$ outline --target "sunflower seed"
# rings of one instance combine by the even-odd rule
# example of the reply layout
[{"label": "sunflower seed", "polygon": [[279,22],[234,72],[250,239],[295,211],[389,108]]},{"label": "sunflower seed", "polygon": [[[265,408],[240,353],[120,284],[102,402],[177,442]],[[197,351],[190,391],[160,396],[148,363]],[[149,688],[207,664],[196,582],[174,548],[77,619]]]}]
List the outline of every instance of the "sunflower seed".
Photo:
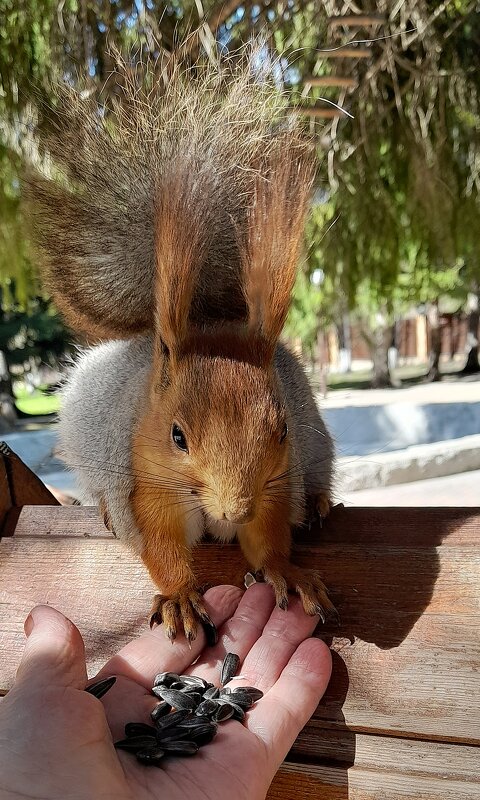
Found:
[{"label": "sunflower seed", "polygon": [[248,572],[247,572],[244,577],[244,584],[247,589],[252,585],[257,582],[255,577],[252,573]]},{"label": "sunflower seed", "polygon": [[201,724],[213,724],[208,716],[204,715],[200,715],[196,716],[188,717],[178,724],[183,728],[187,728],[196,727]]},{"label": "sunflower seed", "polygon": [[204,715],[209,716],[217,711],[218,705],[217,701],[208,699],[200,703],[197,708],[195,713],[199,716],[203,716]]},{"label": "sunflower seed", "polygon": [[233,718],[240,720],[243,720],[245,716],[245,709],[241,706],[233,701],[229,699],[228,701],[223,699],[219,698],[218,703],[222,705],[227,705],[231,706],[234,710]]},{"label": "sunflower seed", "polygon": [[125,725],[125,735],[130,738],[130,737],[143,736],[143,735],[156,737],[156,729],[152,726],[141,722],[137,723],[130,722]]},{"label": "sunflower seed", "polygon": [[197,753],[199,749],[199,745],[194,742],[188,741],[177,741],[173,742],[162,743],[162,749],[164,749],[166,754],[170,753],[174,753],[178,755],[193,755]]},{"label": "sunflower seed", "polygon": [[197,708],[198,703],[195,699],[188,695],[176,690],[163,687],[155,687],[154,692],[156,695],[178,710],[187,710],[192,711]]},{"label": "sunflower seed", "polygon": [[220,691],[217,686],[213,686],[207,689],[204,691],[203,696],[205,700],[210,699],[215,699],[219,697]]},{"label": "sunflower seed", "polygon": [[188,710],[178,710],[178,711],[169,713],[169,714],[155,721],[155,725],[158,733],[158,731],[162,732],[166,729],[178,724],[184,720],[188,716],[189,712]]},{"label": "sunflower seed", "polygon": [[168,743],[174,741],[182,740],[191,739],[191,735],[194,728],[187,728],[183,729],[180,725],[178,725],[168,729],[163,732],[158,732],[157,738],[162,747],[164,743]]},{"label": "sunflower seed", "polygon": [[220,681],[223,686],[231,680],[234,676],[238,669],[240,659],[238,655],[231,653],[227,653],[224,659],[221,670],[221,676]]},{"label": "sunflower seed", "polygon": [[172,689],[177,691],[181,691],[185,689],[185,684],[181,681],[175,681],[167,687],[167,685],[165,684],[161,684],[159,688],[167,688]]},{"label": "sunflower seed", "polygon": [[192,675],[180,675],[180,680],[187,686],[194,686],[202,688],[206,690],[212,685],[200,677]]},{"label": "sunflower seed", "polygon": [[171,706],[167,703],[163,701],[163,702],[158,703],[152,711],[150,715],[153,721],[155,721],[168,714],[171,710]]},{"label": "sunflower seed", "polygon": [[178,674],[170,672],[164,672],[156,675],[153,682],[153,686],[163,685],[170,686],[173,682],[181,680]]},{"label": "sunflower seed", "polygon": [[139,751],[136,754],[137,760],[141,763],[147,765],[156,766],[160,766],[161,759],[166,755],[164,750],[158,747],[152,748],[154,747]]},{"label": "sunflower seed", "polygon": [[205,634],[207,645],[210,646],[214,646],[218,641],[218,632],[216,627],[211,620],[202,619],[201,622]]},{"label": "sunflower seed", "polygon": [[234,708],[229,704],[225,702],[225,703],[220,705],[214,714],[212,718],[215,722],[222,722],[232,717],[234,712]]},{"label": "sunflower seed", "polygon": [[91,694],[99,699],[104,696],[115,683],[117,679],[114,675],[105,679],[103,679],[92,684],[85,688],[85,691]]},{"label": "sunflower seed", "polygon": [[255,703],[263,697],[263,692],[255,687],[247,686],[245,687],[240,687],[232,689],[232,694],[239,692],[246,694],[250,697],[253,703]]},{"label": "sunflower seed", "polygon": [[204,725],[197,728],[192,729],[191,735],[189,740],[196,742],[200,747],[211,742],[216,735],[218,730],[217,725],[212,725]]},{"label": "sunflower seed", "polygon": [[114,744],[115,748],[125,750],[136,753],[139,750],[157,745],[157,740],[155,736],[150,736],[142,735],[124,739],[119,741]]},{"label": "sunflower seed", "polygon": [[246,710],[252,706],[254,702],[249,694],[241,691],[241,689],[232,691],[228,698],[228,702],[232,701],[239,705]]}]

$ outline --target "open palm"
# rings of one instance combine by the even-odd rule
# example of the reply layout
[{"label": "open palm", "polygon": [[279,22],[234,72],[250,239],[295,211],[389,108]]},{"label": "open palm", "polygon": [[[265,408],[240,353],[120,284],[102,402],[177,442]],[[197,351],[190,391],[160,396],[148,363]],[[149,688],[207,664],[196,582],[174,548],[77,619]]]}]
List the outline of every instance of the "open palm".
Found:
[{"label": "open palm", "polygon": [[[101,701],[85,692],[86,676],[83,643],[78,630],[63,616],[49,607],[36,607],[26,622],[29,636],[14,688],[0,705],[0,800],[28,798],[87,800],[141,800],[203,798],[207,800],[253,800],[264,798],[271,780],[298,733],[313,712],[326,687],[330,673],[330,654],[324,643],[310,637],[318,618],[306,617],[297,598],[292,598],[288,612],[275,608],[271,588],[258,583],[243,593],[235,587],[215,587],[204,596],[210,615],[219,629],[219,644],[207,649],[202,632],[190,647],[182,636],[171,646],[160,626],[131,642],[109,661],[96,678],[116,674],[117,682]],[[218,684],[219,668],[227,651],[239,654],[241,679],[235,685],[255,685],[266,694],[247,714],[245,724],[230,720],[220,725],[216,738],[191,758],[165,758],[161,768],[141,766],[131,754],[115,750],[112,742],[124,737],[125,722],[147,721],[156,701],[149,691],[156,673],[166,671],[195,674]]]}]

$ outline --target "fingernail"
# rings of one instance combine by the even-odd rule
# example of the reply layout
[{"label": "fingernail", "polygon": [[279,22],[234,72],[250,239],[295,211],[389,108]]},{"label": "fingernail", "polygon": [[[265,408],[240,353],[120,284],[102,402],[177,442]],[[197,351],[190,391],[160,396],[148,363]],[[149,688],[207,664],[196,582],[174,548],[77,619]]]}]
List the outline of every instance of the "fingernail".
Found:
[{"label": "fingernail", "polygon": [[35,624],[34,621],[32,614],[30,613],[25,620],[24,625],[24,631],[27,638],[29,637],[33,630]]}]

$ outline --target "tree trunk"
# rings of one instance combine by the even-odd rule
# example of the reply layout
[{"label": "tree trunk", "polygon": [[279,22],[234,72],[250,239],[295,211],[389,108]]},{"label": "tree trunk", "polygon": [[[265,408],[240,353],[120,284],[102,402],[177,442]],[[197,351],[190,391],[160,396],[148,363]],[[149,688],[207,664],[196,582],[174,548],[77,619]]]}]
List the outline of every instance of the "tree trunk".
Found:
[{"label": "tree trunk", "polygon": [[341,322],[337,325],[339,348],[339,373],[345,373],[351,371],[351,335],[350,322],[348,314],[344,314],[341,319]]},{"label": "tree trunk", "polygon": [[392,326],[383,327],[379,325],[375,330],[370,340],[371,344],[371,351],[373,363],[373,369],[372,388],[385,388],[394,386],[390,371],[388,355],[392,340]]},{"label": "tree trunk", "polygon": [[8,368],[4,354],[0,349],[0,433],[4,433],[13,430],[17,419],[16,411],[13,396],[13,389],[11,377]]},{"label": "tree trunk", "polygon": [[470,308],[468,317],[467,346],[467,360],[462,372],[465,374],[473,374],[480,371],[479,354],[479,340],[478,333],[480,318],[480,296],[478,294],[470,296]]},{"label": "tree trunk", "polygon": [[439,318],[438,305],[438,299],[429,305],[427,316],[430,332],[429,367],[425,380],[428,382],[434,382],[439,381],[441,376],[439,367],[442,342],[441,330]]}]

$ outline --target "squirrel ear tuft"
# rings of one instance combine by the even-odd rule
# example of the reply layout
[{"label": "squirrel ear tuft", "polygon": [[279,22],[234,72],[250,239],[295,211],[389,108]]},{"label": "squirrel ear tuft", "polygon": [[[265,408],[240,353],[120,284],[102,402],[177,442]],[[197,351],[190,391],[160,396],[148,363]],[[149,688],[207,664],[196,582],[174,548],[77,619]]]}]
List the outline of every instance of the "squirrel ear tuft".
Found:
[{"label": "squirrel ear tuft", "polygon": [[209,172],[208,165],[200,164],[195,148],[187,146],[182,150],[179,145],[179,153],[166,169],[157,189],[157,197],[155,205],[156,233],[155,251],[156,261],[156,333],[173,357],[179,353],[189,333],[191,308],[198,282],[200,272],[211,244],[214,220],[215,205],[209,200],[213,196],[217,177]]},{"label": "squirrel ear tuft", "polygon": [[248,321],[250,329],[268,342],[272,356],[287,316],[298,263],[315,170],[314,164],[313,147],[294,130],[287,130],[276,135],[270,150],[258,170],[248,217],[244,240],[240,243],[243,265],[244,293],[248,309]]}]

